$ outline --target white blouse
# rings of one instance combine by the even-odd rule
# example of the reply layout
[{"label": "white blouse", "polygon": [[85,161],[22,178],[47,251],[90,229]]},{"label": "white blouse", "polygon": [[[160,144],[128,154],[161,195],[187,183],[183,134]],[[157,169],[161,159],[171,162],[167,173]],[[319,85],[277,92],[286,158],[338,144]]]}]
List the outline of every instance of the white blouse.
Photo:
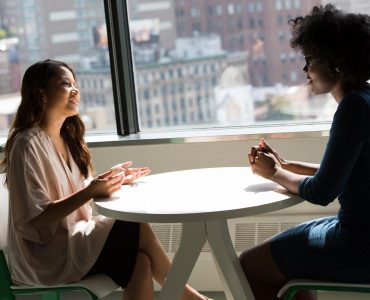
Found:
[{"label": "white blouse", "polygon": [[84,178],[69,152],[70,169],[48,135],[39,128],[35,127],[24,131],[18,134],[12,147],[7,174],[8,181],[10,213],[8,242],[9,252],[9,262],[12,280],[15,284],[30,285],[52,285],[78,281],[89,271],[99,255],[115,220],[101,216],[93,216],[91,205],[87,203],[56,223],[40,228],[33,227],[30,222],[46,208],[50,202],[67,197],[81,189],[85,186]]}]

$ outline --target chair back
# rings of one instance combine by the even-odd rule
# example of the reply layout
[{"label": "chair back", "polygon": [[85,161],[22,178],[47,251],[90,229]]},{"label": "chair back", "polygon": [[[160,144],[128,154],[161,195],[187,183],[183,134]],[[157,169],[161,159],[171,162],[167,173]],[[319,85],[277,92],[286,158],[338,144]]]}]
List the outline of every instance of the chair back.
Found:
[{"label": "chair back", "polygon": [[12,284],[9,270],[5,256],[6,249],[7,245],[8,229],[8,215],[9,211],[8,192],[7,188],[3,184],[5,178],[5,174],[0,174],[0,300],[7,300],[14,299],[14,297],[10,287]]},{"label": "chair back", "polygon": [[14,299],[14,297],[10,287],[11,287],[12,284],[10,275],[9,271],[3,250],[0,250],[0,300],[10,300]]},{"label": "chair back", "polygon": [[9,212],[8,189],[3,184],[5,178],[5,174],[1,172],[0,177],[0,249],[3,249],[7,247],[7,246],[8,224],[9,220],[8,216]]}]

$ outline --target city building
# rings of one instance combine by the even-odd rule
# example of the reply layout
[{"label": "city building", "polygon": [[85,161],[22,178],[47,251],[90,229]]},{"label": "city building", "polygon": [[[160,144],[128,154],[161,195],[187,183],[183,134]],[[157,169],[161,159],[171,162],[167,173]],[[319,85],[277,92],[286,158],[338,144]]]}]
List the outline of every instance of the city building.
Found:
[{"label": "city building", "polygon": [[201,0],[187,1],[175,1],[175,7],[178,37],[186,37],[201,34],[215,33],[221,36],[223,49],[230,51],[248,51],[249,55],[249,69],[252,86],[269,86],[279,83],[289,85],[302,83],[304,79],[303,75],[299,72],[303,65],[302,57],[289,47],[290,35],[288,21],[297,16],[306,14],[313,5],[322,2],[318,0],[277,0],[273,1],[267,0],[242,0],[231,2],[227,0],[222,0],[215,3]]},{"label": "city building", "polygon": [[[219,37],[211,36],[199,36],[192,38],[177,39],[177,46],[169,57],[164,57],[154,64],[137,65],[135,69],[136,91],[141,126],[146,129],[152,128],[184,125],[217,124],[221,122],[242,121],[230,111],[236,109],[244,115],[244,104],[240,106],[241,99],[248,103],[248,96],[243,88],[249,84],[247,73],[247,52],[230,53],[221,49],[221,43]],[[209,53],[206,45],[213,44],[213,53]],[[225,96],[229,102],[235,106],[225,105]],[[238,82],[234,81],[237,76]]]},{"label": "city building", "polygon": [[328,4],[326,3],[330,3],[334,5],[338,8],[347,12],[362,13],[370,14],[370,2],[367,0],[333,0],[329,1],[327,0],[323,0],[323,3]]},{"label": "city building", "polygon": [[78,69],[77,74],[79,81],[81,97],[80,108],[80,113],[88,130],[98,130],[102,131],[116,127],[115,126],[115,114],[113,102],[113,93],[110,68],[108,67],[103,67],[98,69],[86,68],[88,69]]},{"label": "city building", "polygon": [[157,20],[159,28],[160,33],[159,45],[164,53],[170,49],[174,48],[176,39],[177,38],[176,25],[175,6],[177,1],[167,0],[163,0],[159,1],[155,0],[128,0],[127,3],[130,21],[143,20]]}]

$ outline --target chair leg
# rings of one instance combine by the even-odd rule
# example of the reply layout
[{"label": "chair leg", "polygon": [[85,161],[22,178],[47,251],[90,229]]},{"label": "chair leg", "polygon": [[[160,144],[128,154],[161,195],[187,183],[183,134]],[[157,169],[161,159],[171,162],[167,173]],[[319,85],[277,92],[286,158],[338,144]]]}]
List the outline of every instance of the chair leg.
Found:
[{"label": "chair leg", "polygon": [[41,299],[44,300],[60,300],[60,294],[61,293],[53,291],[55,292],[43,293],[41,295]]},{"label": "chair leg", "polygon": [[293,299],[295,295],[298,291],[299,290],[295,287],[291,287],[289,288],[288,288],[285,294],[284,299],[285,300],[293,300]]}]

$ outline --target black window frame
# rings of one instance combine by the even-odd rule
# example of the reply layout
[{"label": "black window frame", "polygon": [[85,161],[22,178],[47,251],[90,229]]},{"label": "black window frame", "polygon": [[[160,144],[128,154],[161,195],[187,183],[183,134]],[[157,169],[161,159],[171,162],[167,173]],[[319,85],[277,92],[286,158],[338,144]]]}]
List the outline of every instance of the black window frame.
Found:
[{"label": "black window frame", "polygon": [[137,106],[137,100],[135,91],[134,72],[134,68],[132,58],[127,5],[125,0],[104,0],[104,5],[107,29],[110,63],[116,122],[118,135],[128,135],[140,132],[139,121]]}]

